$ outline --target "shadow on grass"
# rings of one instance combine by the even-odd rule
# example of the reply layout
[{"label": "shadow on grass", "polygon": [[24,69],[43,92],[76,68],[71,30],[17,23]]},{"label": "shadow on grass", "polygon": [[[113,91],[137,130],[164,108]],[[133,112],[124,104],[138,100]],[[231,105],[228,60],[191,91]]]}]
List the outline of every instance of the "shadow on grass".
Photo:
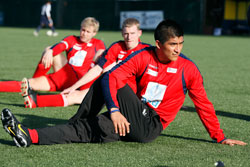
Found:
[{"label": "shadow on grass", "polygon": [[[226,117],[239,119],[247,121],[250,121],[250,116],[248,115],[233,113],[223,111],[217,110],[216,111],[216,115],[218,116],[222,116]],[[191,112],[196,112],[195,108],[194,107],[184,106],[181,108],[181,110]]]},{"label": "shadow on grass", "polygon": [[202,142],[211,143],[215,143],[215,141],[208,140],[202,139],[193,138],[180,136],[175,135],[161,134],[160,136],[170,137],[171,138],[175,138],[189,140],[197,141]]},{"label": "shadow on grass", "polygon": [[9,139],[11,140],[8,140],[0,139],[0,144],[2,144],[12,146],[16,146],[13,140]]},{"label": "shadow on grass", "polygon": [[18,104],[8,103],[4,103],[0,102],[0,104],[4,105],[9,106],[21,107],[24,108],[26,106],[23,104]]},{"label": "shadow on grass", "polygon": [[0,79],[0,82],[5,81],[17,81],[19,80],[7,79]]},{"label": "shadow on grass", "polygon": [[68,120],[62,119],[52,118],[39,116],[27,114],[14,114],[21,117],[23,118],[23,119],[21,123],[29,128],[41,128],[45,127],[52,126],[60,124],[64,124],[67,123]]}]

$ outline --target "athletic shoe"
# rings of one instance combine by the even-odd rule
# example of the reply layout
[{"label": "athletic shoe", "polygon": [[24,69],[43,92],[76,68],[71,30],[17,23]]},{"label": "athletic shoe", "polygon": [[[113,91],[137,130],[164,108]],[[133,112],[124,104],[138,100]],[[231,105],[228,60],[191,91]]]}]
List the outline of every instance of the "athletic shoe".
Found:
[{"label": "athletic shoe", "polygon": [[28,96],[32,89],[31,88],[29,85],[29,82],[27,78],[23,78],[21,82],[21,93],[23,97]]},{"label": "athletic shoe", "polygon": [[28,128],[24,127],[15,117],[11,112],[9,109],[6,108],[2,110],[1,118],[3,126],[3,127],[6,131],[6,132],[10,134],[10,135],[13,139],[17,147],[27,147],[31,145],[31,139],[28,130]]},{"label": "athletic shoe", "polygon": [[58,36],[58,34],[59,33],[55,32],[52,34],[54,37]]},{"label": "athletic shoe", "polygon": [[38,36],[39,36],[38,32],[36,30],[35,32],[34,30],[33,35],[37,37]]},{"label": "athletic shoe", "polygon": [[31,93],[27,96],[22,97],[24,98],[24,102],[25,108],[36,108],[37,106],[37,97],[36,99],[37,93],[31,90],[33,92]]},{"label": "athletic shoe", "polygon": [[28,80],[27,78],[23,78],[23,80],[21,82],[21,93],[24,99],[24,102],[25,108],[36,108],[37,106],[37,93],[31,89],[31,86],[30,88]]},{"label": "athletic shoe", "polygon": [[49,36],[52,36],[53,34],[52,30],[49,30],[45,33]]}]

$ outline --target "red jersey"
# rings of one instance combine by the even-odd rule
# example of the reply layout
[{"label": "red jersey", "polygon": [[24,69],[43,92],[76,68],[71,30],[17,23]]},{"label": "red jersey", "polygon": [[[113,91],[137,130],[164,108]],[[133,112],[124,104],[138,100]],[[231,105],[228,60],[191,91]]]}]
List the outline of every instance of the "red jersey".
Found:
[{"label": "red jersey", "polygon": [[104,96],[108,109],[115,107],[120,108],[116,97],[117,93],[117,90],[125,85],[125,81],[132,76],[135,76],[137,80],[137,95],[139,99],[157,112],[159,116],[164,129],[173,121],[177,113],[181,108],[184,102],[187,91],[195,106],[197,112],[206,129],[209,133],[211,138],[217,140],[218,143],[225,138],[222,129],[220,129],[220,125],[215,113],[214,107],[207,97],[203,84],[203,79],[196,65],[189,59],[182,54],[180,54],[177,60],[166,64],[160,63],[155,52],[156,47],[148,47],[128,56],[128,58],[112,69],[109,73],[104,76],[103,88]]},{"label": "red jersey", "polygon": [[72,35],[65,38],[59,43],[51,47],[52,50],[53,48],[53,56],[57,55],[64,51],[66,51],[68,63],[70,64],[76,73],[79,78],[81,78],[90,68],[94,57],[97,51],[101,49],[106,49],[104,42],[98,39],[92,38],[90,42],[86,43],[81,41],[79,37],[75,36]]},{"label": "red jersey", "polygon": [[[150,45],[145,43],[139,42],[137,46],[133,49],[129,50],[127,50],[126,45],[124,41],[119,41],[114,43],[103,53],[98,62],[98,65],[104,69],[105,68],[109,66],[109,65],[114,63],[114,62],[118,63],[126,59],[128,55],[135,52],[136,51],[140,50],[146,47],[149,47]],[[135,84],[134,79],[131,78],[127,83],[128,83],[131,88],[132,88],[135,93],[136,91],[136,82]],[[130,82],[131,81],[133,82]]]}]

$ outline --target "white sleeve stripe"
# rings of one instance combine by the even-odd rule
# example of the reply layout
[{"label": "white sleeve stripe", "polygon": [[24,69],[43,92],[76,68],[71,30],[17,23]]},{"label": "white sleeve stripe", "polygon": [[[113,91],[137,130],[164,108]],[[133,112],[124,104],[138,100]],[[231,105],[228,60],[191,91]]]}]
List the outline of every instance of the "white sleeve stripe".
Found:
[{"label": "white sleeve stripe", "polygon": [[68,47],[69,47],[67,42],[65,41],[61,41],[62,44],[63,42],[66,46],[66,49],[68,49]]}]

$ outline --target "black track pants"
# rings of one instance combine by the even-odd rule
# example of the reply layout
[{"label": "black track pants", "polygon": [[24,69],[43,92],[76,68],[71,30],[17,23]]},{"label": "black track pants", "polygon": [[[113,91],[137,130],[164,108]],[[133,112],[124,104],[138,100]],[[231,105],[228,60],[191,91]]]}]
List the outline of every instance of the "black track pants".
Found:
[{"label": "black track pants", "polygon": [[125,136],[126,137],[121,137],[114,132],[113,122],[111,121],[109,112],[98,114],[102,108],[104,103],[100,82],[102,78],[101,76],[91,87],[79,108],[76,114],[71,118],[67,124],[63,125],[59,125],[52,127],[37,129],[39,138],[39,144],[54,144],[73,143],[100,142],[110,142],[122,140],[122,141],[143,142],[149,142],[153,140],[158,136],[159,136],[162,130],[162,126],[160,122],[159,117],[155,111],[151,109],[139,100],[132,90],[128,85],[118,90],[117,96],[120,107],[120,111],[126,118],[130,124],[130,133]]}]

